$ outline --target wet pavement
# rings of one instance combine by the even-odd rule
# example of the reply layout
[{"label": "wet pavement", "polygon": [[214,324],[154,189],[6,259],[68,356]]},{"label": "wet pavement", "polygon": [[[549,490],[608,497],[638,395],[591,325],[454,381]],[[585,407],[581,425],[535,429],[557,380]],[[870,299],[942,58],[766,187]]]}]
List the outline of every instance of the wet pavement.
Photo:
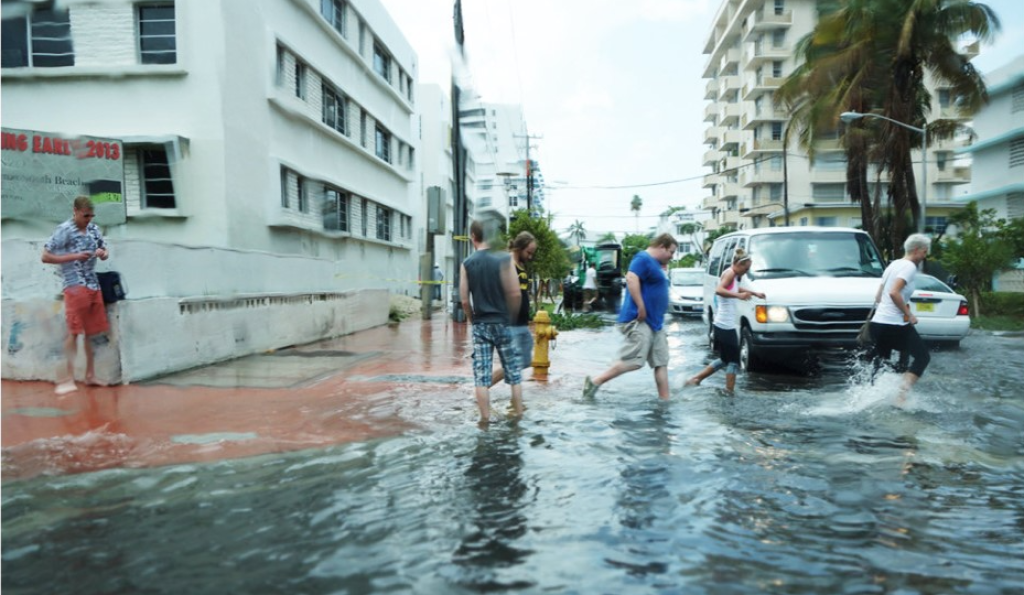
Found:
[{"label": "wet pavement", "polygon": [[51,382],[2,381],[3,479],[19,479],[44,474],[77,473],[117,467],[142,467],[233,458],[318,447],[398,434],[410,427],[394,407],[384,406],[387,400],[412,398],[421,385],[465,398],[464,405],[472,406],[471,351],[466,327],[437,314],[431,321],[409,320],[334,339],[236,359],[132,385],[90,388],[79,383],[79,391],[58,397]]}]

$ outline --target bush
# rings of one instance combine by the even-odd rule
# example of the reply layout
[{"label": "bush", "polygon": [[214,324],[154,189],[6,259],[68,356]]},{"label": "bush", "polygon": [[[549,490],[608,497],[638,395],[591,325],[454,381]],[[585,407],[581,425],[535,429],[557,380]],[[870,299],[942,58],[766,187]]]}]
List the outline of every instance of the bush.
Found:
[{"label": "bush", "polygon": [[574,330],[583,328],[590,329],[601,328],[609,324],[600,315],[592,313],[555,313],[551,315],[552,324],[560,331]]},{"label": "bush", "polygon": [[1015,317],[1024,319],[1024,293],[1000,292],[981,292],[981,309],[985,316],[1002,316]]}]

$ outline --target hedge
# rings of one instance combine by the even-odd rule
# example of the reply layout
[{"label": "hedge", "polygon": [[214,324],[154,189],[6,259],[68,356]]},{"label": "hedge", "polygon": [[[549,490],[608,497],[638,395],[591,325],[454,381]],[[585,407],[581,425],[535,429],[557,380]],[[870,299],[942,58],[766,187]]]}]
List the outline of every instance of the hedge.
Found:
[{"label": "hedge", "polygon": [[1024,293],[1010,292],[981,292],[981,306],[983,313],[987,316],[1001,315],[1024,318]]}]

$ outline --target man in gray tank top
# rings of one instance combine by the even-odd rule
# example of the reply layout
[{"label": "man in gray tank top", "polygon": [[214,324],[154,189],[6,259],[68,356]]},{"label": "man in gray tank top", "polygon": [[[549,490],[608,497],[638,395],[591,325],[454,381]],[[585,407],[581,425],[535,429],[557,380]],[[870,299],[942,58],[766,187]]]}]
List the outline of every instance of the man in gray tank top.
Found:
[{"label": "man in gray tank top", "polygon": [[486,426],[490,420],[489,388],[491,383],[494,351],[497,350],[504,372],[505,382],[511,386],[513,413],[518,417],[523,413],[520,356],[509,327],[512,317],[519,311],[521,297],[517,277],[509,254],[492,251],[484,238],[483,225],[475,220],[470,227],[470,238],[476,251],[462,263],[459,290],[467,321],[472,327],[475,395],[480,413],[480,426]]}]

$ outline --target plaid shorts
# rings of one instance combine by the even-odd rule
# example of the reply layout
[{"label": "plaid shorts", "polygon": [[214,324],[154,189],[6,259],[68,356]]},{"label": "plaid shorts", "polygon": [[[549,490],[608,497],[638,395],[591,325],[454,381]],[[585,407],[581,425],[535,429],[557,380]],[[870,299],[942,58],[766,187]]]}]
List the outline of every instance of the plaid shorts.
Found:
[{"label": "plaid shorts", "polygon": [[521,383],[521,370],[519,348],[513,339],[508,325],[499,323],[474,323],[472,327],[473,343],[473,366],[475,386],[482,386],[489,387],[492,381],[493,359],[493,352],[496,348],[505,374],[505,383],[513,386]]}]

